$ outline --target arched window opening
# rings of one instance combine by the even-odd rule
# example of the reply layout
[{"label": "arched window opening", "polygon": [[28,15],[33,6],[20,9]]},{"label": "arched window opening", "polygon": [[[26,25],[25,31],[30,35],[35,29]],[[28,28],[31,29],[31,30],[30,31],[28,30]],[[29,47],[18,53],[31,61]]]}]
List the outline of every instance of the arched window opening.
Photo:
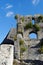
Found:
[{"label": "arched window opening", "polygon": [[33,25],[36,23],[34,22],[36,21],[32,20]]},{"label": "arched window opening", "polygon": [[37,39],[38,37],[36,33],[30,33],[29,36],[30,39]]}]

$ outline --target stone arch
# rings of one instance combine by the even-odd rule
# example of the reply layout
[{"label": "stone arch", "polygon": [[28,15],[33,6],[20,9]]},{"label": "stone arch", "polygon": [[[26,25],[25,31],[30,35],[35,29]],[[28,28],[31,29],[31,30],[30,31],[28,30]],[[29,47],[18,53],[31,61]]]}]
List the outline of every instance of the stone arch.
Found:
[{"label": "stone arch", "polygon": [[38,39],[38,35],[37,32],[33,31],[29,32],[29,38],[32,39]]}]

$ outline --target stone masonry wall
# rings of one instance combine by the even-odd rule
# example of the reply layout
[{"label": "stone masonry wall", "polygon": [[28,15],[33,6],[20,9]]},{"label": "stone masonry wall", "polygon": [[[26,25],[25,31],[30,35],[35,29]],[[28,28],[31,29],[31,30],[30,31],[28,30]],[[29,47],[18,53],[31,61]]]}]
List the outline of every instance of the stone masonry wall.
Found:
[{"label": "stone masonry wall", "polygon": [[13,65],[13,59],[14,47],[13,45],[3,44],[1,45],[0,46],[0,65]]},{"label": "stone masonry wall", "polygon": [[[17,19],[17,24],[18,26],[17,26],[17,36],[18,34],[21,34],[19,37],[24,40],[25,43],[24,44],[25,44],[25,46],[27,47],[27,50],[23,53],[23,58],[22,59],[28,59],[28,60],[40,60],[43,61],[43,54],[39,54],[37,50],[39,49],[40,46],[39,45],[41,39],[43,39],[43,27],[42,24],[43,24],[43,22],[40,22],[40,19],[39,18],[41,17],[41,15],[34,15],[34,16],[28,15],[28,16],[20,16],[19,14]],[[29,22],[32,22],[32,20],[34,20],[34,24],[38,24],[40,26],[40,30],[38,31],[36,31],[34,27],[26,29],[24,28],[26,24],[28,24]],[[30,39],[29,36],[30,33],[35,33],[37,35],[37,38],[36,39]],[[22,17],[24,17],[24,21],[22,21]],[[23,33],[21,34],[21,32]],[[19,51],[18,51],[19,54]],[[20,31],[18,32],[18,31]],[[22,35],[22,34],[24,34]],[[19,50],[21,50],[19,49]],[[33,25],[34,26],[34,25]],[[20,33],[19,33],[20,32]],[[21,37],[22,37],[22,38]],[[18,39],[18,38],[17,38]],[[19,39],[20,40],[20,39]],[[16,43],[17,44],[17,43]],[[19,44],[19,43],[18,43]],[[19,47],[19,46],[18,46]]]}]

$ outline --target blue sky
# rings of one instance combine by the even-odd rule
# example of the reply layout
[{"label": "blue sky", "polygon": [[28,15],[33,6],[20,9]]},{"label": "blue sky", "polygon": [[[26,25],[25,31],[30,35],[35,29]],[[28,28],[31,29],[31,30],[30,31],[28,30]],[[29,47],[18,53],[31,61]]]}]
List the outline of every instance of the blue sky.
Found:
[{"label": "blue sky", "polygon": [[39,14],[43,14],[43,0],[0,0],[0,43],[1,43],[7,34],[9,30],[13,27],[15,28],[16,26],[16,19],[15,21],[14,17],[16,14],[25,15],[30,15]]}]

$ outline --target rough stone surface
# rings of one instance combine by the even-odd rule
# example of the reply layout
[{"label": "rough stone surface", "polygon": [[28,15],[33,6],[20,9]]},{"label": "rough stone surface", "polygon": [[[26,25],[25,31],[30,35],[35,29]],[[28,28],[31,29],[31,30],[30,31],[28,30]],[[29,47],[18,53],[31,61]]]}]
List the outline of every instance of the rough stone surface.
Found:
[{"label": "rough stone surface", "polygon": [[10,65],[8,64],[13,65],[13,51],[14,53],[13,49],[13,45],[9,45],[5,44],[4,46],[4,44],[0,46],[0,65]]},{"label": "rough stone surface", "polygon": [[[38,20],[40,20],[37,18],[41,15],[37,15],[31,16],[32,15],[24,16],[24,21],[22,21],[22,18],[23,16],[18,15],[17,24],[17,28],[14,29],[14,28],[11,29],[2,43],[2,45],[0,45],[0,59],[1,57],[0,61],[0,65],[10,65],[8,64],[12,65],[13,59],[13,53],[14,55],[14,60],[15,58],[19,60],[20,60],[20,47],[19,43],[20,39],[24,40],[24,46],[28,49],[23,53],[22,57],[22,60],[25,60],[23,61],[29,64],[27,65],[43,65],[43,54],[40,54],[38,51],[38,50],[40,47],[41,40],[43,39],[43,28],[42,24],[43,22],[40,23]],[[32,20],[34,20],[34,24],[36,24],[36,23],[40,25],[40,29],[37,33],[36,30],[33,28],[35,27],[27,29],[24,28],[26,24],[29,24],[27,23],[32,22]],[[37,37],[36,39],[30,39],[29,34],[32,34],[30,33],[35,33]],[[14,41],[14,36],[17,35],[17,39],[15,40]],[[4,59],[4,60],[3,61],[3,59]]]},{"label": "rough stone surface", "polygon": [[8,64],[13,65],[14,53],[14,37],[16,34],[16,29],[12,28],[12,30],[11,28],[7,35],[3,41],[0,46],[0,65],[10,65]]},{"label": "rough stone surface", "polygon": [[[43,61],[43,54],[41,54],[38,51],[39,48],[40,48],[40,43],[42,38],[43,39],[43,22],[39,22],[40,20],[37,18],[40,17],[41,15],[34,15],[34,16],[31,16],[32,15],[24,16],[24,22],[22,22],[22,20],[21,20],[23,16],[18,15],[17,24],[19,26],[17,27],[17,31],[21,29],[23,31],[23,37],[22,34],[19,36],[19,40],[20,40],[20,37],[21,37],[21,39],[23,39],[25,43],[25,45],[27,47],[27,50],[24,52],[22,57],[23,60],[25,59],[26,60],[29,62],[30,59],[32,62],[36,60],[36,64],[37,64],[37,61],[39,62],[40,61],[40,63],[42,63],[41,61]],[[32,20],[34,20],[34,24],[36,24],[37,23],[40,26],[40,31],[37,32],[34,30],[34,28],[30,28],[26,30],[24,28],[26,24],[28,24],[29,22],[32,22]],[[30,39],[29,35],[30,33],[35,33],[37,37],[37,39]],[[18,45],[18,47],[21,47]],[[18,37],[17,40],[18,40]],[[18,41],[19,44],[19,41]],[[20,51],[20,48],[19,48]],[[40,64],[43,65],[43,64]],[[38,60],[40,60],[38,61]],[[30,64],[31,65],[31,63]],[[19,34],[19,33],[18,34]],[[16,43],[17,44],[17,43]]]}]

